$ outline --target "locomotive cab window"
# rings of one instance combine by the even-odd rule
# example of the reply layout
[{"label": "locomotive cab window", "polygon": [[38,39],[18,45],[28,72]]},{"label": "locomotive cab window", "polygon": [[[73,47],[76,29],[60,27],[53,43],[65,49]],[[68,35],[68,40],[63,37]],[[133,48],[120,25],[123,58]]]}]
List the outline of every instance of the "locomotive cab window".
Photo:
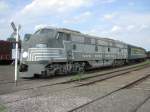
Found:
[{"label": "locomotive cab window", "polygon": [[25,34],[24,39],[24,41],[28,41],[31,37],[33,35],[29,34]]},{"label": "locomotive cab window", "polygon": [[72,40],[70,38],[70,34],[69,34],[62,32],[58,32],[56,36],[56,39],[60,39],[68,41]]}]

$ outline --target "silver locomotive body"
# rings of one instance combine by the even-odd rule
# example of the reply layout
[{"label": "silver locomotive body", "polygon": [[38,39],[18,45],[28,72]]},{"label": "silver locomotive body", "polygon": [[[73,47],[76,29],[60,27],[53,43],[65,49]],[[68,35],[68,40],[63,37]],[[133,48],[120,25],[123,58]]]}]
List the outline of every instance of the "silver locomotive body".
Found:
[{"label": "silver locomotive body", "polygon": [[48,76],[58,74],[64,74],[74,72],[80,72],[86,69],[105,66],[120,65],[125,64],[128,60],[128,45],[122,42],[110,39],[96,37],[83,34],[77,31],[75,31],[67,29],[62,29],[42,28],[36,32],[31,36],[29,36],[25,37],[22,47],[23,48],[20,68],[21,76],[24,77],[33,77],[35,73],[36,74],[39,74],[44,76]]}]

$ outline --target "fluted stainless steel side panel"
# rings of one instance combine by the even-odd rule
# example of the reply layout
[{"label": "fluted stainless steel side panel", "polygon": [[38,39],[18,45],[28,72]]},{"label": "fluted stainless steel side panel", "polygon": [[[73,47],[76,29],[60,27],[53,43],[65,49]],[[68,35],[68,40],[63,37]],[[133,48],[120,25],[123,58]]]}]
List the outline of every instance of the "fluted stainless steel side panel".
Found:
[{"label": "fluted stainless steel side panel", "polygon": [[29,48],[28,51],[28,57],[27,61],[39,61],[44,60],[59,59],[65,59],[65,54],[64,49],[60,48]]}]

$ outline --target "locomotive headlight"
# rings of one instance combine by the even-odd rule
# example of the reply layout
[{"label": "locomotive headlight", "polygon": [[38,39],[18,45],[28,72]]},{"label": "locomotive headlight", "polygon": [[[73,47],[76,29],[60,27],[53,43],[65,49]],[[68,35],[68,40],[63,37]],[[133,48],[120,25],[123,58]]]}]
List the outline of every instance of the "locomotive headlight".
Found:
[{"label": "locomotive headlight", "polygon": [[27,58],[28,54],[27,52],[23,52],[23,56],[22,54],[23,58]]}]

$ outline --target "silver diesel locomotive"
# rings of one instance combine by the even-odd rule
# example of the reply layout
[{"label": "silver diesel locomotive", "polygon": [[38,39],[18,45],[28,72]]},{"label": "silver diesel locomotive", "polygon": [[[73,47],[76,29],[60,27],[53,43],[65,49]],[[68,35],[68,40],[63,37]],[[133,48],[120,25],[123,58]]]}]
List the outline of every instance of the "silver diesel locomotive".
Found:
[{"label": "silver diesel locomotive", "polygon": [[[26,34],[22,45],[22,54],[21,63],[19,71],[21,72],[21,77],[32,77],[37,74],[44,76],[49,76],[57,74],[57,75],[61,74],[65,74],[75,72],[81,72],[87,69],[96,68],[94,67],[110,66],[123,65],[123,64],[128,62],[128,45],[122,42],[110,39],[91,36],[86,34],[83,34],[77,31],[72,30],[63,28],[41,28],[31,35],[30,34]],[[142,58],[144,57],[144,54],[141,54]]]}]

